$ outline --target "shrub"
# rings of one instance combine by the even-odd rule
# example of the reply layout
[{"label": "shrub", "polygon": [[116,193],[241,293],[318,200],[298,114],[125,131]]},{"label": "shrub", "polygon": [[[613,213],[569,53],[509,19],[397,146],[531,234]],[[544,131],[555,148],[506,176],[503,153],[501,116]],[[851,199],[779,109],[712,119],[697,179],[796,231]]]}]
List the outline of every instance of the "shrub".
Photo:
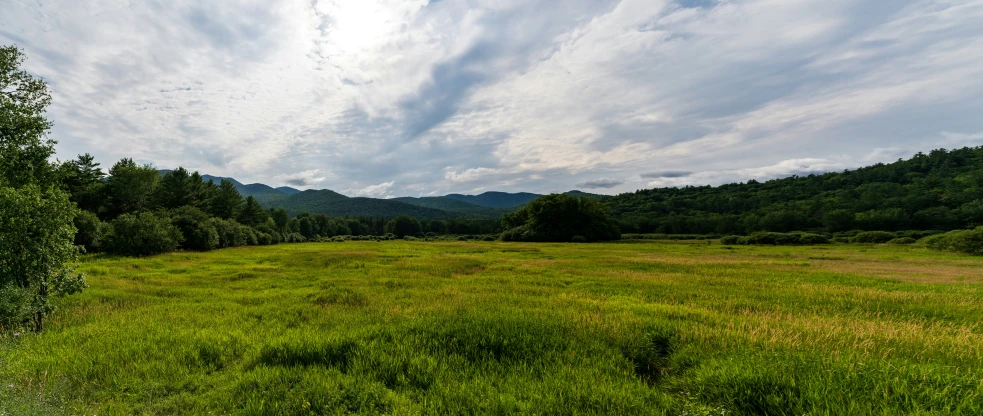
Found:
[{"label": "shrub", "polygon": [[173,251],[178,247],[183,239],[181,231],[171,223],[169,219],[149,212],[145,212],[138,215],[124,214],[111,222],[111,230],[104,242],[103,247],[107,252],[124,255],[135,256],[146,256]]},{"label": "shrub", "polygon": [[799,233],[799,244],[804,245],[814,245],[829,244],[830,242],[829,238],[825,236],[817,234],[807,233]]},{"label": "shrub", "polygon": [[835,237],[830,240],[832,241],[830,242],[843,244],[852,242],[850,237]]},{"label": "shrub", "polygon": [[183,241],[180,246],[186,250],[203,251],[209,251],[219,247],[219,235],[209,216],[197,208],[189,206],[184,206],[171,211],[171,223],[179,229],[183,237]]},{"label": "shrub", "polygon": [[258,243],[256,232],[253,228],[240,224],[233,220],[225,220],[218,218],[210,218],[209,223],[216,229],[219,239],[218,248],[233,247],[251,245],[257,245]]},{"label": "shrub", "polygon": [[101,243],[105,236],[110,230],[110,225],[100,221],[95,214],[88,211],[81,210],[74,220],[74,224],[77,230],[73,244],[84,247],[87,252],[92,253],[97,252]]},{"label": "shrub", "polygon": [[576,243],[585,243],[589,241],[583,236],[577,235],[576,235],[571,238],[571,242]]},{"label": "shrub", "polygon": [[482,241],[490,242],[491,241],[495,241],[495,237],[489,235],[482,237]]},{"label": "shrub", "polygon": [[970,230],[959,230],[927,237],[920,241],[930,249],[942,251],[948,251],[980,256],[983,255],[983,227],[977,227],[976,229]]},{"label": "shrub", "polygon": [[732,235],[730,236],[726,236],[721,238],[720,240],[722,244],[727,245],[734,245],[739,244],[741,237]]},{"label": "shrub", "polygon": [[765,232],[756,232],[746,238],[746,244],[757,245],[777,245],[778,241],[778,237],[779,233]]},{"label": "shrub", "polygon": [[877,244],[882,244],[897,238],[897,235],[891,232],[881,231],[871,231],[867,232],[863,232],[858,234],[852,238],[852,242],[856,243]]},{"label": "shrub", "polygon": [[298,233],[288,233],[283,235],[282,242],[289,243],[302,243],[308,240],[302,235]]},{"label": "shrub", "polygon": [[830,240],[825,236],[817,234],[807,233],[785,233],[763,232],[758,232],[746,237],[728,236],[721,240],[723,244],[758,245],[810,245],[829,244]]},{"label": "shrub", "polygon": [[416,241],[417,239],[418,238],[408,235],[407,235],[403,237],[403,240],[408,241]]},{"label": "shrub", "polygon": [[916,243],[917,241],[916,239],[909,237],[899,237],[901,238],[896,238],[889,241],[885,244],[894,245],[910,245]]}]

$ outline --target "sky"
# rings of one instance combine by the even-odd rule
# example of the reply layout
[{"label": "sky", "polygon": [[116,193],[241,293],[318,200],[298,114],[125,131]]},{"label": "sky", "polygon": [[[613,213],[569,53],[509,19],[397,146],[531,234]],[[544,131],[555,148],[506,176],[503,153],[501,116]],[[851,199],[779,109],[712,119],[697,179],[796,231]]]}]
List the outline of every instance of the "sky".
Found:
[{"label": "sky", "polygon": [[54,102],[48,111],[61,161],[89,152],[106,168],[124,156],[162,168],[184,167],[208,174],[303,189],[332,189],[354,197],[426,196],[491,191],[561,192],[576,189],[608,195],[655,187],[730,183],[839,170],[907,158],[917,152],[983,144],[983,0],[219,0],[5,0],[0,19],[0,44],[16,44],[27,53],[26,69],[49,82]]}]

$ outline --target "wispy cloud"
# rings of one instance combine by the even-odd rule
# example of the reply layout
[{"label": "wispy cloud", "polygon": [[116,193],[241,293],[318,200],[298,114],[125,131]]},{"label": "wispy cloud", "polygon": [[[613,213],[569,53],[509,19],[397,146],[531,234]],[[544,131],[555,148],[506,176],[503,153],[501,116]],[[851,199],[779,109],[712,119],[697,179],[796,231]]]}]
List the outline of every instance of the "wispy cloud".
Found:
[{"label": "wispy cloud", "polygon": [[690,176],[694,173],[690,171],[684,171],[668,170],[666,171],[658,171],[643,173],[640,176],[647,179],[664,178],[678,178]]},{"label": "wispy cloud", "polygon": [[50,0],[42,2],[13,2],[0,13],[0,44],[15,43],[27,50],[29,70],[49,80],[55,100],[50,113],[61,159],[89,151],[106,165],[124,156],[253,182],[339,189],[353,195],[389,196],[492,190],[549,192],[581,187],[612,193],[647,187],[743,180],[851,167],[942,147],[977,144],[983,124],[978,112],[983,103],[983,0],[803,0],[789,3],[769,0],[569,0],[560,7],[553,1],[263,0],[132,2]]},{"label": "wispy cloud", "polygon": [[590,180],[578,183],[576,186],[579,187],[591,189],[608,189],[613,188],[624,183],[624,181],[619,180],[615,179],[605,178]]}]

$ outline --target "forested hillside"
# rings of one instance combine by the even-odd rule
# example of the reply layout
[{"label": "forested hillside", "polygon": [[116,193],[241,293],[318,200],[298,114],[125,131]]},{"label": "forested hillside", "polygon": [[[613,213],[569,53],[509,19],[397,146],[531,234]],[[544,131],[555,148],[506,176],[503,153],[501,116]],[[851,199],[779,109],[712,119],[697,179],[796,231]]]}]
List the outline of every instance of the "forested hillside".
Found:
[{"label": "forested hillside", "polygon": [[836,232],[856,229],[885,231],[919,229],[949,230],[983,225],[983,147],[950,150],[934,150],[927,154],[919,153],[909,160],[902,160],[889,164],[880,164],[849,171],[780,179],[760,183],[753,180],[743,184],[642,190],[619,195],[605,200],[618,220],[623,232],[693,233],[745,234],[756,231],[786,231],[809,230]]}]

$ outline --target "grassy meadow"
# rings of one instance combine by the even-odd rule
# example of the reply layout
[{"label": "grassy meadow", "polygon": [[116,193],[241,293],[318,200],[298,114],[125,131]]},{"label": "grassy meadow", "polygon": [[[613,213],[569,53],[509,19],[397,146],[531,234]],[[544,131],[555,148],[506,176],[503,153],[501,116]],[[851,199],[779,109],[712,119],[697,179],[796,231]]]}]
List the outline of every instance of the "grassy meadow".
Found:
[{"label": "grassy meadow", "polygon": [[983,259],[933,252],[917,247],[840,245],[808,247],[725,246],[703,242],[624,242],[597,244],[533,244],[490,242],[391,242],[296,244],[162,255],[148,258],[87,257],[82,264],[91,288],[61,301],[42,334],[0,334],[0,414],[202,414],[293,415],[352,413],[377,414],[646,414],[725,415],[776,414],[814,415],[983,414]]}]

